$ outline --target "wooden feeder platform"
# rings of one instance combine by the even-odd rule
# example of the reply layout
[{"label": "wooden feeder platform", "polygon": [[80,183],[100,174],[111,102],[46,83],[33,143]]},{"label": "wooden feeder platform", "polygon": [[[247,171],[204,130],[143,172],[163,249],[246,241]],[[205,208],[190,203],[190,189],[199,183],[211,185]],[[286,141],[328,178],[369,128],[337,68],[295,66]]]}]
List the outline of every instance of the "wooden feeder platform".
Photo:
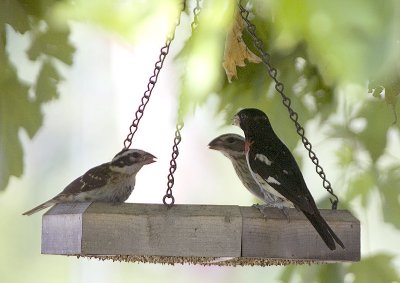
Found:
[{"label": "wooden feeder platform", "polygon": [[138,204],[126,203],[119,205],[113,205],[102,203],[73,203],[56,205],[43,215],[42,224],[42,254],[50,254],[97,258],[103,260],[158,263],[167,264],[185,263],[207,265],[257,265],[262,266],[313,263],[351,262],[360,260],[360,222],[347,211],[320,210],[322,215],[345,245],[345,250],[338,246],[333,252],[327,247],[303,214],[295,209],[289,209],[288,213],[290,222],[280,210],[275,208],[266,208],[264,217],[257,208],[227,205],[175,205],[169,208],[162,204]]}]

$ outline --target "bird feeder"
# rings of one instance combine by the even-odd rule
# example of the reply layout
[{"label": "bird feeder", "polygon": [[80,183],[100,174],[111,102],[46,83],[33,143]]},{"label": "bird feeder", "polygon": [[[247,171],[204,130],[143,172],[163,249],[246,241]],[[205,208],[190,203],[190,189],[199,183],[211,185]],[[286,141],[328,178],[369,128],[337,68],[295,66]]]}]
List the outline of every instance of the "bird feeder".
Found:
[{"label": "bird feeder", "polygon": [[[143,262],[167,264],[185,263],[207,265],[229,266],[246,265],[257,266],[343,262],[360,261],[360,222],[348,211],[334,209],[330,210],[322,209],[321,214],[345,245],[345,249],[338,248],[332,251],[327,247],[303,214],[295,208],[287,209],[287,217],[278,208],[266,208],[263,216],[257,208],[232,205],[200,205],[174,204],[172,189],[174,182],[173,175],[176,169],[176,160],[179,154],[178,145],[181,140],[180,131],[184,124],[180,120],[176,128],[167,191],[163,199],[164,204],[141,204],[125,203],[118,206],[104,203],[68,203],[56,205],[42,216],[42,254],[48,254],[95,258],[102,260],[133,262]],[[239,4],[240,14],[247,25],[247,29],[253,40],[271,77],[275,82],[275,88],[282,96],[284,105],[288,108],[290,117],[294,122],[303,142],[310,154],[324,183],[324,187],[335,197],[322,169],[319,165],[315,155],[305,142],[304,130],[297,121],[297,114],[290,107],[290,99],[283,94],[283,84],[276,79],[276,69],[272,68],[261,41],[257,36],[255,26],[248,20],[248,12]],[[144,95],[124,144],[124,148],[129,148],[153,89],[174,36],[174,31],[167,38]],[[197,20],[200,9],[199,0],[197,2],[192,30],[197,26]]]}]

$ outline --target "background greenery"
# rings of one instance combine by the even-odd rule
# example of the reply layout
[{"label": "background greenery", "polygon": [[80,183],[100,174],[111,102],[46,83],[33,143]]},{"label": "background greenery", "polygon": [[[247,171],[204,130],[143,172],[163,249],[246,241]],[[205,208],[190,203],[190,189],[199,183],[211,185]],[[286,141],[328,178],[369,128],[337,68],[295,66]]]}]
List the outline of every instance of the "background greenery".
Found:
[{"label": "background greenery", "polygon": [[[397,96],[400,92],[400,3],[396,1],[346,1],[308,0],[302,1],[270,0],[243,2],[253,12],[251,18],[271,57],[271,62],[279,71],[279,78],[307,130],[307,135],[312,142],[317,134],[327,144],[333,143],[334,154],[320,161],[334,167],[334,189],[340,197],[340,209],[350,209],[362,222],[362,238],[368,237],[368,230],[378,230],[385,225],[396,235],[400,227],[400,164]],[[23,140],[33,139],[41,129],[45,130],[46,103],[60,98],[64,72],[76,64],[74,59],[79,43],[71,44],[71,29],[91,26],[115,36],[113,40],[129,45],[139,45],[156,35],[164,35],[173,27],[180,5],[179,1],[113,1],[109,0],[93,1],[82,0],[68,1],[39,0],[35,1],[0,1],[0,190],[9,190],[11,177],[21,177],[24,172],[24,161],[30,153],[24,151]],[[263,64],[250,64],[238,70],[238,79],[229,84],[222,68],[222,61],[226,33],[234,17],[235,2],[203,0],[198,27],[192,36],[189,29],[194,3],[188,1],[174,44],[175,83],[187,120],[196,117],[196,109],[211,108],[215,119],[225,120],[228,126],[232,116],[239,108],[256,106],[267,112],[279,135],[296,154],[304,167],[309,166],[295,131],[267,73]],[[298,267],[292,266],[283,269],[279,278],[284,282],[400,282],[398,249],[376,248],[372,245],[362,256],[361,262],[352,264],[336,264]],[[17,66],[15,56],[21,52],[13,39],[15,34],[21,34],[29,44],[23,51],[28,58],[26,67]],[[374,211],[375,227],[363,228],[369,211]],[[53,273],[71,274],[67,266],[54,264]],[[21,259],[24,253],[14,252],[15,258],[7,263],[30,264]],[[12,225],[13,214],[7,220],[3,214],[1,225],[5,228]],[[322,197],[320,207],[329,207],[328,197]],[[244,39],[255,53],[250,37],[245,32]],[[33,70],[31,76],[23,75],[27,68]],[[37,220],[29,224],[23,225],[40,225]],[[6,242],[3,248],[12,249]],[[381,235],[381,242],[388,235]],[[36,202],[43,198],[34,197]],[[71,276],[73,282],[77,277]]]}]

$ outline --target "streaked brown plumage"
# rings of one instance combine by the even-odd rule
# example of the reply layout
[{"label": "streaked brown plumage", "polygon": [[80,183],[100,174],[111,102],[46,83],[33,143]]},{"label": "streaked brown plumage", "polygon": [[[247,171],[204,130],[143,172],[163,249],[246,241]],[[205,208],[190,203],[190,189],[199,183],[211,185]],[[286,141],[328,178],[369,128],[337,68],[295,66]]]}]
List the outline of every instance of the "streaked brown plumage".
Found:
[{"label": "streaked brown plumage", "polygon": [[218,150],[225,156],[229,158],[234,168],[237,175],[247,190],[259,199],[264,202],[265,206],[272,207],[276,207],[281,209],[285,207],[294,207],[290,202],[287,202],[280,198],[270,193],[266,190],[259,186],[254,179],[248,167],[248,166],[244,150],[244,137],[231,133],[227,133],[219,136],[213,140],[208,145],[210,149]]},{"label": "streaked brown plumage", "polygon": [[63,191],[53,198],[46,202],[22,214],[25,215],[30,215],[44,209],[59,203],[72,202],[89,202],[94,201],[98,202],[121,203],[128,199],[134,188],[136,173],[145,165],[155,162],[155,156],[142,150],[134,149],[128,149],[120,152],[114,157],[112,161],[102,164],[91,169],[68,185]]}]

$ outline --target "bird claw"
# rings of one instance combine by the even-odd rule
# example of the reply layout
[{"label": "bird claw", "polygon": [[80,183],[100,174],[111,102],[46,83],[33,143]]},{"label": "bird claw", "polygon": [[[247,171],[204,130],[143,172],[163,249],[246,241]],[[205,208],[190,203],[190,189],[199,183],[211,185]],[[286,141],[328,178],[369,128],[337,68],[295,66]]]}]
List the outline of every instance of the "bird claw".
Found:
[{"label": "bird claw", "polygon": [[268,217],[267,216],[265,212],[265,208],[278,208],[284,215],[288,222],[289,224],[290,222],[290,217],[288,208],[287,208],[283,206],[279,203],[267,203],[263,204],[253,204],[252,207],[254,207],[258,209],[264,217]]}]

